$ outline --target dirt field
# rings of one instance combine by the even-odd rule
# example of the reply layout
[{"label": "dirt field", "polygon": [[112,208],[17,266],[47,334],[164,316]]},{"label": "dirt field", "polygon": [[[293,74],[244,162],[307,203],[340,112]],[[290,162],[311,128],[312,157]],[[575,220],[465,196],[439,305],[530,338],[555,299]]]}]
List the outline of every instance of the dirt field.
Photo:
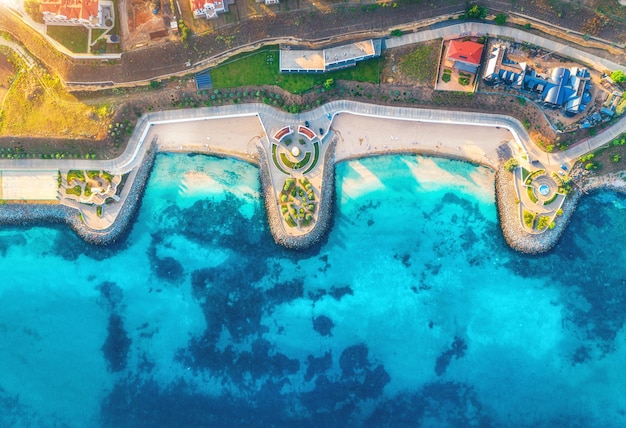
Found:
[{"label": "dirt field", "polygon": [[[129,50],[140,47],[150,45],[171,41],[175,41],[178,38],[170,32],[170,23],[173,18],[174,14],[172,13],[169,0],[125,0],[120,7],[125,8],[122,12],[126,13],[128,25],[128,33],[122,38],[123,48]],[[155,37],[158,32],[166,32],[169,36],[159,36]],[[157,4],[160,5],[155,15],[154,11]]]}]

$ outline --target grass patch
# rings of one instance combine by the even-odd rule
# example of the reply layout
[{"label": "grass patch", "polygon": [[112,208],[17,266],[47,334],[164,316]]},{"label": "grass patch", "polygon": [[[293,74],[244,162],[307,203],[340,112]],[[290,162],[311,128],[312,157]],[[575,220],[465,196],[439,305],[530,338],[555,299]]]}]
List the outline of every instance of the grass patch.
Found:
[{"label": "grass patch", "polygon": [[279,52],[276,46],[268,46],[252,53],[246,53],[238,55],[212,69],[211,74],[214,89],[248,86],[275,85],[289,92],[299,94],[306,92],[330,78],[337,80],[347,80],[365,82],[378,83],[379,69],[379,58],[359,62],[356,67],[329,73],[314,74],[288,74],[279,72]]},{"label": "grass patch", "polygon": [[538,202],[538,198],[535,196],[534,192],[533,187],[527,187],[527,194],[529,198],[533,203],[537,203]]},{"label": "grass patch", "polygon": [[69,189],[68,187],[66,190],[66,194],[76,195],[76,196],[80,197],[82,193],[82,189],[81,186],[77,185]]},{"label": "grass patch", "polygon": [[106,32],[106,30],[102,29],[92,29],[92,34],[91,41],[93,42],[97,40],[100,36]]},{"label": "grass patch", "polygon": [[523,217],[524,223],[528,228],[533,229],[535,220],[536,214],[533,213],[527,210],[523,210]]},{"label": "grass patch", "polygon": [[400,61],[400,71],[405,75],[416,80],[418,83],[433,83],[437,72],[439,51],[437,47],[441,44],[438,40],[437,42],[423,44],[418,47],[412,52],[402,57]]},{"label": "grass patch", "polygon": [[67,174],[67,182],[69,183],[75,180],[82,182],[85,182],[85,178],[84,174],[82,170],[69,170]]},{"label": "grass patch", "polygon": [[555,192],[552,196],[543,203],[544,206],[549,205],[553,202],[555,201],[558,196],[558,193]]},{"label": "grass patch", "polygon": [[47,31],[48,35],[60,43],[72,52],[77,53],[87,53],[88,31],[84,26],[48,26]]},{"label": "grass patch", "polygon": [[40,68],[34,68],[27,72],[20,73],[16,79],[11,91],[7,94],[3,112],[3,119],[0,125],[0,134],[5,135],[70,139],[81,138],[91,138],[96,139],[103,138],[106,132],[105,128],[108,122],[111,111],[106,105],[99,108],[88,106],[78,100],[72,95],[66,92],[58,78],[53,78]]},{"label": "grass patch", "polygon": [[550,225],[551,219],[550,217],[546,216],[540,216],[537,222],[537,229],[539,230],[543,230]]}]

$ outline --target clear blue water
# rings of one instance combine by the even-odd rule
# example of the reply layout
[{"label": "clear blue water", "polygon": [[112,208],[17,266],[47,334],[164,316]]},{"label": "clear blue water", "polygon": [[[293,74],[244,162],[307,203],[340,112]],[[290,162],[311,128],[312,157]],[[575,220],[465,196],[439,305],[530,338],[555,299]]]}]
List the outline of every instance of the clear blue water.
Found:
[{"label": "clear blue water", "polygon": [[626,336],[623,329],[626,318],[626,198],[606,191],[584,199],[560,244],[550,254],[538,257],[519,255],[505,245],[497,223],[491,172],[460,162],[408,156],[380,157],[337,165],[337,207],[334,223],[326,241],[316,249],[293,253],[275,245],[268,231],[256,168],[239,161],[179,155],[159,155],[134,227],[125,241],[107,248],[90,247],[65,228],[3,228],[0,234],[0,427],[59,426],[228,426],[515,427],[626,427]]}]

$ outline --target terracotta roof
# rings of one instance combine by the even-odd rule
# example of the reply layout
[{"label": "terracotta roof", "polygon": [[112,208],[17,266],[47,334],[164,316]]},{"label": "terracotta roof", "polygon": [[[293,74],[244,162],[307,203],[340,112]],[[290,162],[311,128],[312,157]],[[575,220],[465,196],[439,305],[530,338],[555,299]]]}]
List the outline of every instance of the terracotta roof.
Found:
[{"label": "terracotta roof", "polygon": [[483,49],[484,45],[470,41],[464,41],[452,40],[449,45],[447,58],[462,61],[476,65],[480,64]]},{"label": "terracotta roof", "polygon": [[55,15],[61,15],[65,16],[69,19],[73,18],[89,20],[90,17],[98,15],[98,0],[43,0],[40,5],[40,11],[51,13]]},{"label": "terracotta roof", "polygon": [[196,10],[202,10],[204,9],[206,5],[213,5],[214,10],[219,11],[223,11],[224,5],[223,7],[223,2],[220,0],[191,0],[192,5],[195,11]]}]

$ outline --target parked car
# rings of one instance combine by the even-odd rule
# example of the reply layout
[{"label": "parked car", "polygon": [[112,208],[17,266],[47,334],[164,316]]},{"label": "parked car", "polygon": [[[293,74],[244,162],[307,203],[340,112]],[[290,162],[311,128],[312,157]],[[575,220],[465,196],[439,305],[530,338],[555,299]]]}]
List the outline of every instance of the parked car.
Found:
[{"label": "parked car", "polygon": [[310,125],[309,121],[305,121],[305,125],[308,129],[310,126]]},{"label": "parked car", "polygon": [[159,13],[160,7],[160,3],[158,2],[154,4],[156,5],[155,6],[153,10],[153,14],[156,15]]},{"label": "parked car", "polygon": [[324,135],[324,131],[323,128],[319,128],[319,132],[320,136],[323,136]]},{"label": "parked car", "polygon": [[568,171],[568,169],[566,165],[561,165],[561,169],[564,171]]}]

